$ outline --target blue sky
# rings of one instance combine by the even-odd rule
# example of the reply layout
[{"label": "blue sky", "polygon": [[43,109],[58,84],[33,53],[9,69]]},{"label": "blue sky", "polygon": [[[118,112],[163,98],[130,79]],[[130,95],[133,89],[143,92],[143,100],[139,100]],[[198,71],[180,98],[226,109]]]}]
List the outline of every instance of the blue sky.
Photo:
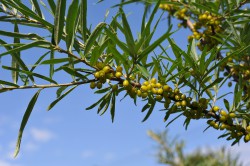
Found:
[{"label": "blue sky", "polygon": [[[18,157],[14,159],[13,156],[14,149],[20,123],[24,112],[30,99],[36,91],[34,90],[18,90],[6,93],[1,93],[0,98],[1,103],[0,118],[0,166],[50,166],[55,165],[66,166],[70,165],[77,166],[136,166],[141,165],[146,166],[159,165],[154,155],[157,151],[156,144],[147,136],[146,131],[150,129],[156,131],[163,131],[166,125],[163,121],[164,113],[157,111],[162,108],[158,104],[154,112],[147,122],[140,123],[146,114],[139,112],[144,103],[140,102],[135,107],[132,100],[126,99],[121,102],[117,99],[115,123],[112,123],[108,113],[102,116],[97,115],[95,109],[88,111],[84,110],[100,97],[91,91],[88,85],[79,87],[57,105],[49,112],[45,111],[47,107],[55,98],[56,89],[49,89],[42,92],[26,127],[24,134],[20,152]],[[202,132],[206,127],[206,121],[193,121],[186,132],[182,126],[184,119],[179,119],[169,126],[168,130],[171,136],[178,135],[180,139],[185,139],[186,143],[186,152],[190,152],[199,147],[204,149],[208,147],[215,149],[221,146],[225,145],[235,153],[242,153],[241,158],[245,163],[250,161],[247,154],[250,150],[249,144],[242,143],[231,148],[228,142],[222,139],[218,140],[220,132],[210,129],[204,133]],[[118,8],[110,9],[115,1],[108,0],[96,5],[94,1],[89,1],[88,21],[94,27],[100,22],[104,20],[104,15],[109,8],[110,12],[107,22],[109,22],[115,14]],[[140,19],[143,13],[143,6],[134,4],[125,7],[134,35],[139,31],[140,25]],[[181,31],[173,35],[176,42],[184,49],[186,48],[186,37],[189,31]],[[40,55],[45,52],[38,49],[24,52],[26,58],[31,61],[35,61],[36,55]],[[155,36],[159,36],[167,30],[167,21],[163,19]],[[0,68],[1,77],[9,80],[10,76]],[[8,57],[3,57],[1,63],[5,65],[9,63]],[[1,29],[9,30],[12,26],[0,24]],[[21,31],[26,34],[32,30],[23,28]],[[65,81],[68,79],[60,75],[60,80]],[[0,52],[5,51],[0,47]]]}]

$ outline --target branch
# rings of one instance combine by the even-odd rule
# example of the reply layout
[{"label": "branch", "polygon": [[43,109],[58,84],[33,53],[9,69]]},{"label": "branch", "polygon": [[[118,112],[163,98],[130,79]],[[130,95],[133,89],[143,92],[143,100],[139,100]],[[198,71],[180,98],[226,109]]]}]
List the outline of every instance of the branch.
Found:
[{"label": "branch", "polygon": [[60,84],[56,84],[42,85],[38,85],[24,86],[20,86],[16,87],[14,86],[4,87],[0,88],[0,92],[8,91],[13,90],[27,89],[31,89],[42,88],[42,89],[49,88],[59,87],[68,86],[79,85],[86,84],[88,83],[97,81],[96,79],[92,79],[90,80],[83,81],[77,82],[66,83]]}]

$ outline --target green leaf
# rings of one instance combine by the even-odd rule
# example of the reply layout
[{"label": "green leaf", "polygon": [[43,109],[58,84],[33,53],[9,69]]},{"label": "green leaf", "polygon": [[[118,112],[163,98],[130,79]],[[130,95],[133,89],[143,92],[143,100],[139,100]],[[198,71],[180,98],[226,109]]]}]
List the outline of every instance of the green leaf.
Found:
[{"label": "green leaf", "polygon": [[230,112],[230,105],[227,99],[223,99],[224,103],[225,106],[228,111]]},{"label": "green leaf", "polygon": [[40,47],[45,45],[46,46],[50,46],[50,43],[48,41],[42,40],[37,40],[39,41],[35,41],[24,45],[22,46],[14,48],[16,49],[11,49],[6,52],[0,54],[0,58],[1,57],[5,55],[11,54],[25,50],[36,47]]},{"label": "green leaf", "polygon": [[152,112],[153,112],[156,101],[154,100],[153,99],[150,103],[150,107],[146,115],[142,121],[143,122],[144,122],[148,119]]},{"label": "green leaf", "polygon": [[[12,79],[15,85],[16,83],[17,85],[18,79],[18,72],[16,71],[12,71]],[[12,67],[15,68],[19,68],[19,67],[18,63],[14,57],[12,57]],[[14,27],[14,31],[15,33],[19,33],[19,29],[17,24],[15,22]],[[14,38],[14,43],[20,44],[18,43],[20,43],[20,39],[15,37]],[[20,51],[19,51],[15,53],[17,57],[18,55],[20,58]],[[17,47],[13,46],[13,50],[14,49]]]},{"label": "green leaf", "polygon": [[58,45],[61,39],[63,33],[65,16],[66,4],[66,0],[57,0],[56,12],[55,15],[54,22],[54,26],[52,38],[52,44],[57,45]]},{"label": "green leaf", "polygon": [[43,18],[43,15],[39,5],[37,1],[38,0],[30,0],[33,5],[35,10],[37,13],[39,17]]},{"label": "green leaf", "polygon": [[14,154],[14,158],[15,157],[18,155],[20,148],[22,137],[23,132],[29,118],[36,102],[41,90],[43,89],[39,89],[35,94],[30,101],[26,110],[22,119],[22,120],[19,130],[16,146]]},{"label": "green leaf", "polygon": [[87,0],[81,0],[81,11],[80,20],[81,20],[80,22],[81,24],[82,38],[84,42],[87,40],[87,31],[88,33],[87,24]]},{"label": "green leaf", "polygon": [[63,67],[62,69],[66,72],[70,74],[71,76],[75,76],[80,78],[83,79],[87,79],[87,77],[81,74],[74,69],[73,69],[69,67]]},{"label": "green leaf", "polygon": [[95,103],[90,106],[85,109],[88,110],[89,110],[95,107],[109,95],[112,93],[110,92],[109,92],[106,94],[100,99]]},{"label": "green leaf", "polygon": [[201,94],[207,90],[215,85],[220,83],[223,79],[224,78],[216,78],[218,79],[214,79],[216,80],[208,85],[209,86],[204,87],[201,93]]},{"label": "green leaf", "polygon": [[142,51],[138,56],[139,57],[138,60],[139,61],[149,54],[151,52],[157,47],[172,34],[174,33],[172,32],[171,34],[170,32],[172,28],[172,26],[170,26],[168,30],[168,31],[155,41]]},{"label": "green leaf", "polygon": [[140,65],[137,65],[137,67],[141,73],[144,77],[149,78],[150,76],[150,75],[147,69],[144,67]]},{"label": "green leaf", "polygon": [[[55,68],[54,70],[54,64],[50,64],[50,77],[52,80],[54,73]],[[51,50],[50,55],[50,60],[54,60],[54,50]]]},{"label": "green leaf", "polygon": [[48,60],[44,60],[41,64],[48,65],[46,64],[51,64],[49,65],[54,64],[64,63],[69,61],[69,58],[67,58],[53,59],[52,58]]},{"label": "green leaf", "polygon": [[99,23],[91,34],[87,41],[86,42],[84,53],[86,55],[88,54],[91,49],[94,45],[94,44],[96,41],[96,40],[100,33],[106,25],[106,23],[102,22],[100,23]]},{"label": "green leaf", "polygon": [[183,115],[183,113],[180,114],[173,119],[169,122],[168,122],[166,126],[167,128],[170,124]]},{"label": "green leaf", "polygon": [[67,91],[63,94],[60,96],[55,100],[48,106],[47,111],[51,110],[56,104],[66,96],[78,86],[79,85],[76,85],[74,86]]},{"label": "green leaf", "polygon": [[17,84],[9,82],[2,80],[0,80],[0,84],[12,86],[17,87],[19,87]]},{"label": "green leaf", "polygon": [[78,13],[79,7],[78,8],[79,2],[79,0],[73,0],[69,7],[66,21],[66,42],[67,50],[70,51],[71,51],[73,43],[75,36],[75,34],[77,26],[76,26],[78,21],[76,20],[78,20],[79,12]]},{"label": "green leaf", "polygon": [[16,9],[23,14],[28,17],[30,17],[38,21],[39,22],[45,27],[49,30],[52,30],[53,27],[54,26],[39,16],[30,9],[24,4],[21,1],[15,0],[13,4],[13,0],[11,1],[6,1],[7,4]]},{"label": "green leaf", "polygon": [[138,53],[135,52],[135,43],[133,38],[133,34],[132,34],[130,26],[128,22],[125,14],[122,8],[120,8],[120,12],[122,16],[123,30],[125,31],[123,32],[126,40],[126,42],[130,51],[130,55],[134,56]]},{"label": "green leaf", "polygon": [[126,45],[121,41],[118,39],[117,34],[111,31],[110,29],[106,28],[105,27],[105,31],[110,39],[118,46],[126,53],[129,54],[130,52],[130,51]]},{"label": "green leaf", "polygon": [[53,14],[54,16],[56,11],[56,6],[54,0],[47,0],[48,3],[50,7]]},{"label": "green leaf", "polygon": [[[19,33],[18,29],[16,27],[14,31],[15,32],[11,32],[5,31],[0,30],[0,35],[5,36],[17,38],[26,39],[32,40],[37,39],[42,40],[40,39],[44,39],[42,37],[36,34],[32,33],[25,34]],[[17,22],[18,24],[17,20],[14,24],[15,26],[15,23],[17,27]]]},{"label": "green leaf", "polygon": [[28,71],[18,69],[6,66],[2,66],[3,68],[9,70],[14,71],[18,71],[20,73],[24,73],[28,75],[28,76],[33,78],[33,83],[34,81],[33,75],[35,77],[38,77],[39,78],[55,84],[57,84],[57,82],[52,79],[37,73],[35,73]]},{"label": "green leaf", "polygon": [[116,95],[113,93],[112,97],[111,106],[110,112],[111,114],[112,124],[114,122],[115,112],[115,105],[116,99]]}]

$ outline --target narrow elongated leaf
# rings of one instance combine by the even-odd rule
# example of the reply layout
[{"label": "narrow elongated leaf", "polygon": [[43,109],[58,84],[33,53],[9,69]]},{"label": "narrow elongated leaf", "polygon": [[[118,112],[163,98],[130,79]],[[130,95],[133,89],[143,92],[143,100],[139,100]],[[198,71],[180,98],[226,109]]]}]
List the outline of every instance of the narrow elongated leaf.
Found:
[{"label": "narrow elongated leaf", "polygon": [[0,80],[0,84],[12,86],[17,87],[19,87],[17,84],[9,82],[2,80]]},{"label": "narrow elongated leaf", "polygon": [[130,52],[130,50],[128,48],[123,42],[119,40],[116,34],[109,29],[107,28],[104,29],[107,31],[105,31],[112,41],[120,47],[125,53],[129,54]]},{"label": "narrow elongated leaf", "polygon": [[77,0],[75,0],[70,4],[66,20],[66,42],[67,50],[70,51],[72,50],[73,41],[74,41],[76,25],[78,16],[79,15],[78,10],[79,1]]},{"label": "narrow elongated leaf", "polygon": [[170,32],[172,27],[171,25],[168,30],[168,31],[155,41],[146,48],[138,55],[139,57],[138,61],[139,60],[143,59],[144,56],[146,56],[151,52],[157,47],[173,33]]},{"label": "narrow elongated leaf", "polygon": [[151,104],[149,109],[146,115],[142,121],[143,122],[144,122],[148,119],[152,112],[153,112],[156,101],[153,100],[150,104]]},{"label": "narrow elongated leaf", "polygon": [[[0,30],[0,35],[11,37],[17,38],[28,39],[32,39],[30,40],[37,39],[41,39],[39,40],[43,39],[43,38],[36,34],[32,33],[25,34],[19,33],[18,29],[17,29],[13,32],[4,31]],[[17,23],[18,22],[14,23],[17,24]]]},{"label": "narrow elongated leaf", "polygon": [[54,1],[55,0],[47,0],[48,3],[50,7],[52,12],[53,12],[53,15],[55,15],[56,9],[56,5]]},{"label": "narrow elongated leaf", "polygon": [[111,114],[112,124],[114,122],[115,112],[115,105],[116,99],[116,95],[113,93],[112,97],[111,106],[110,112]]},{"label": "narrow elongated leaf", "polygon": [[[50,77],[52,80],[54,73],[54,64],[50,64]],[[54,60],[54,50],[51,50],[50,55],[50,60]]]},{"label": "narrow elongated leaf", "polygon": [[88,33],[87,28],[88,30],[87,25],[87,0],[81,0],[81,11],[80,20],[81,26],[82,36],[84,43],[87,39],[87,31]]},{"label": "narrow elongated leaf", "polygon": [[75,70],[69,67],[63,67],[63,70],[68,73],[72,76],[74,76],[78,77],[82,79],[87,79],[87,77],[81,74]]},{"label": "narrow elongated leaf", "polygon": [[35,41],[24,45],[19,47],[14,48],[16,49],[11,49],[6,52],[0,54],[0,57],[2,57],[2,56],[14,53],[25,50],[36,47],[40,47],[45,45],[46,46],[50,46],[50,43],[48,41],[42,40],[38,40],[40,41]]},{"label": "narrow elongated leaf", "polygon": [[[12,71],[12,79],[15,84],[18,82],[18,72],[16,71]],[[19,66],[18,63],[14,57],[12,57],[12,66],[13,68],[17,68],[18,70]],[[14,31],[15,33],[19,33],[19,29],[17,23],[15,23],[14,26]],[[14,38],[14,43],[20,44],[18,43],[20,43],[20,39],[15,37]],[[18,55],[20,58],[20,51],[19,51],[15,53],[17,57]],[[17,47],[13,46],[13,50],[14,49]]]},{"label": "narrow elongated leaf", "polygon": [[19,130],[16,146],[14,154],[14,158],[15,157],[18,155],[20,148],[22,137],[23,132],[29,118],[36,102],[41,90],[43,89],[39,89],[35,94],[30,101],[26,110],[22,119],[22,120]]},{"label": "narrow elongated leaf", "polygon": [[137,66],[137,67],[144,77],[149,78],[150,75],[148,71],[145,67],[138,65]]},{"label": "narrow elongated leaf", "polygon": [[105,99],[104,98],[111,94],[111,92],[109,92],[105,95],[95,103],[85,109],[88,110],[89,110],[95,107],[101,102]]},{"label": "narrow elongated leaf", "polygon": [[36,1],[38,0],[31,0],[32,3],[35,9],[35,10],[37,13],[39,17],[43,18],[43,15],[38,2]]},{"label": "narrow elongated leaf", "polygon": [[99,23],[91,34],[87,41],[86,42],[85,51],[84,49],[84,53],[86,56],[94,45],[94,42],[96,42],[96,40],[100,33],[106,25],[106,23],[102,22],[100,23]]},{"label": "narrow elongated leaf", "polygon": [[52,38],[52,44],[57,45],[58,45],[61,39],[63,33],[64,25],[64,21],[66,6],[66,0],[58,0],[57,3],[55,17],[54,22],[54,26]]},{"label": "narrow elongated leaf", "polygon": [[127,18],[122,8],[120,8],[120,12],[122,16],[122,20],[123,26],[124,34],[126,41],[127,44],[130,51],[130,55],[134,56],[136,55],[135,48],[135,43],[133,38],[133,34],[132,34],[130,26],[127,20]]},{"label": "narrow elongated leaf", "polygon": [[201,93],[205,92],[207,90],[215,85],[220,83],[223,79],[224,78],[217,78],[216,80],[204,88]]},{"label": "narrow elongated leaf", "polygon": [[48,106],[47,111],[51,110],[56,104],[71,92],[78,86],[76,85],[74,86],[67,91],[63,94],[60,96],[55,100]]},{"label": "narrow elongated leaf", "polygon": [[41,79],[45,80],[52,83],[57,84],[57,82],[52,79],[49,78],[40,74],[31,72],[30,71],[22,70],[10,67],[4,66],[2,66],[3,68],[9,70],[14,71],[18,71],[19,73],[23,73],[28,75],[30,78],[32,75],[33,81],[34,83],[34,79],[33,76],[36,77],[40,78]]},{"label": "narrow elongated leaf", "polygon": [[55,64],[64,63],[69,61],[69,58],[67,58],[53,59],[52,58],[48,60],[44,60],[41,64],[45,64],[44,65],[49,64],[52,65],[50,64]]},{"label": "narrow elongated leaf", "polygon": [[9,5],[14,8],[16,9],[23,14],[28,17],[31,17],[39,22],[44,25],[47,29],[52,30],[53,26],[53,25],[39,16],[30,9],[24,4],[20,1],[16,0],[16,2],[15,0],[13,4],[13,1],[7,1],[8,5]]},{"label": "narrow elongated leaf", "polygon": [[[7,55],[8,54],[9,54],[14,58],[16,62],[23,70],[28,71],[29,71],[28,67],[27,67],[20,57],[21,56],[19,56],[15,53],[21,50],[20,48],[19,50],[20,47],[13,49],[11,47],[7,46],[4,47],[7,49]],[[29,78],[30,78],[33,83],[34,81],[34,79],[32,75],[30,75]],[[5,43],[4,41],[0,39],[0,44],[5,44]],[[12,50],[16,50],[16,52],[14,51]],[[4,53],[2,54],[5,54],[6,52]],[[1,54],[0,57],[1,59]]]}]

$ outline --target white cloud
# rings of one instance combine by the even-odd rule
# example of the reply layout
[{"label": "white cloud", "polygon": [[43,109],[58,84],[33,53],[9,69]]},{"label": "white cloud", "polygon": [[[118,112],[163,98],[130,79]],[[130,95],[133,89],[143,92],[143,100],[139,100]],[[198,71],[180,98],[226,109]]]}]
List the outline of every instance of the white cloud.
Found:
[{"label": "white cloud", "polygon": [[116,160],[115,159],[116,157],[114,153],[106,153],[104,156],[104,160],[109,162],[110,161]]},{"label": "white cloud", "polygon": [[3,160],[0,160],[0,166],[19,166],[21,165],[13,164],[11,163]]},{"label": "white cloud", "polygon": [[82,157],[86,159],[89,158],[93,157],[94,156],[94,152],[90,150],[86,150],[82,152],[81,155]]},{"label": "white cloud", "polygon": [[26,151],[31,152],[32,152],[38,149],[40,147],[38,145],[32,142],[27,142],[29,143],[24,144],[22,148]]},{"label": "white cloud", "polygon": [[31,128],[30,132],[31,134],[31,135],[35,141],[44,142],[45,142],[49,141],[55,137],[54,133],[53,133],[50,131],[46,129]]}]

